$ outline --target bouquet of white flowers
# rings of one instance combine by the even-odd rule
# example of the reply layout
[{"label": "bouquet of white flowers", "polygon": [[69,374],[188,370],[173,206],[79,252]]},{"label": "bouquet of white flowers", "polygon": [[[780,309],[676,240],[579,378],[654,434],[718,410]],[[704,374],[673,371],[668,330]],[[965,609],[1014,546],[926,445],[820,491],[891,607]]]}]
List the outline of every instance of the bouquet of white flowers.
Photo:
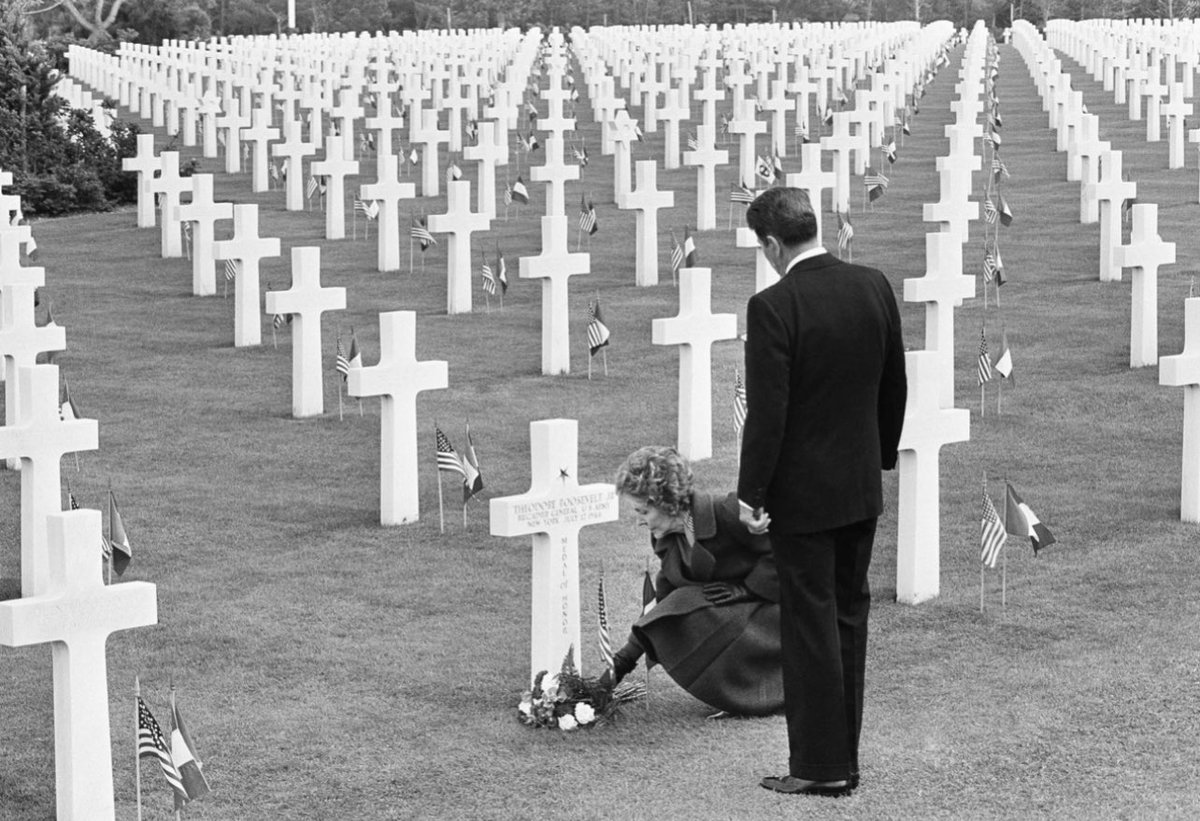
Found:
[{"label": "bouquet of white flowers", "polygon": [[537,674],[532,689],[524,692],[518,707],[518,716],[522,723],[539,728],[555,728],[568,731],[583,727],[597,726],[611,719],[621,704],[643,697],[647,691],[643,683],[624,682],[613,687],[610,677],[586,678],[580,676],[573,663],[573,647],[565,655],[562,667],[556,675],[543,670]]}]

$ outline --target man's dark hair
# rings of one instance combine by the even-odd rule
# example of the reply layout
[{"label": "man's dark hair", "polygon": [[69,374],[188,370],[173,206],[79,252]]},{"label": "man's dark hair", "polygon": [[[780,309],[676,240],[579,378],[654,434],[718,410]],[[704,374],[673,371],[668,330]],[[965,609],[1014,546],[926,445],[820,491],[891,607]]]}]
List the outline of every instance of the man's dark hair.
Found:
[{"label": "man's dark hair", "polygon": [[748,208],[745,218],[748,225],[762,241],[772,235],[778,238],[785,246],[794,247],[808,242],[815,238],[818,230],[817,215],[814,211],[808,193],[802,189],[791,187],[775,187],[767,190],[758,196]]}]

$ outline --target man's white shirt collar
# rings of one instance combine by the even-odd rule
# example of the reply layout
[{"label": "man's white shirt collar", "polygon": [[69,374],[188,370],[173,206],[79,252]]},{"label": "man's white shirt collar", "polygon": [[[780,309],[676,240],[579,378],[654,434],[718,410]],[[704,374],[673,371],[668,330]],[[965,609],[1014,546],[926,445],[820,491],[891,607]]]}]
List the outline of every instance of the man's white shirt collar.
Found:
[{"label": "man's white shirt collar", "polygon": [[798,263],[807,259],[827,253],[826,249],[822,245],[818,245],[798,254],[790,260],[785,270],[786,273],[791,270]]}]

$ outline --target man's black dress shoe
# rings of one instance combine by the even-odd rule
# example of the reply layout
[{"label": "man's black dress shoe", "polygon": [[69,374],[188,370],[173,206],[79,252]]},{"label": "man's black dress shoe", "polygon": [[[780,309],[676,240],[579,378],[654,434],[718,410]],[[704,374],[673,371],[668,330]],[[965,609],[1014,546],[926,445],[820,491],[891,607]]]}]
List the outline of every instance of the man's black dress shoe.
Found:
[{"label": "man's black dress shoe", "polygon": [[777,792],[789,794],[815,795],[833,797],[847,796],[851,794],[853,787],[848,781],[812,781],[798,778],[791,775],[786,775],[775,777],[764,777],[759,784],[764,788]]}]

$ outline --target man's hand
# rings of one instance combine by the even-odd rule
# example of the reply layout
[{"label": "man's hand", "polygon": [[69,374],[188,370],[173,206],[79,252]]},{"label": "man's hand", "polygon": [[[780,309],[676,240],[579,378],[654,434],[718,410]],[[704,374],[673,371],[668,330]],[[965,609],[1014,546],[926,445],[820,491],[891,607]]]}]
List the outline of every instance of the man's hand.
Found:
[{"label": "man's hand", "polygon": [[707,600],[715,605],[725,605],[749,600],[753,597],[744,585],[722,582],[714,582],[703,586],[702,591]]},{"label": "man's hand", "polygon": [[749,532],[755,535],[761,535],[768,532],[770,523],[770,516],[761,508],[752,508],[745,503],[739,501],[739,519],[747,528]]}]

